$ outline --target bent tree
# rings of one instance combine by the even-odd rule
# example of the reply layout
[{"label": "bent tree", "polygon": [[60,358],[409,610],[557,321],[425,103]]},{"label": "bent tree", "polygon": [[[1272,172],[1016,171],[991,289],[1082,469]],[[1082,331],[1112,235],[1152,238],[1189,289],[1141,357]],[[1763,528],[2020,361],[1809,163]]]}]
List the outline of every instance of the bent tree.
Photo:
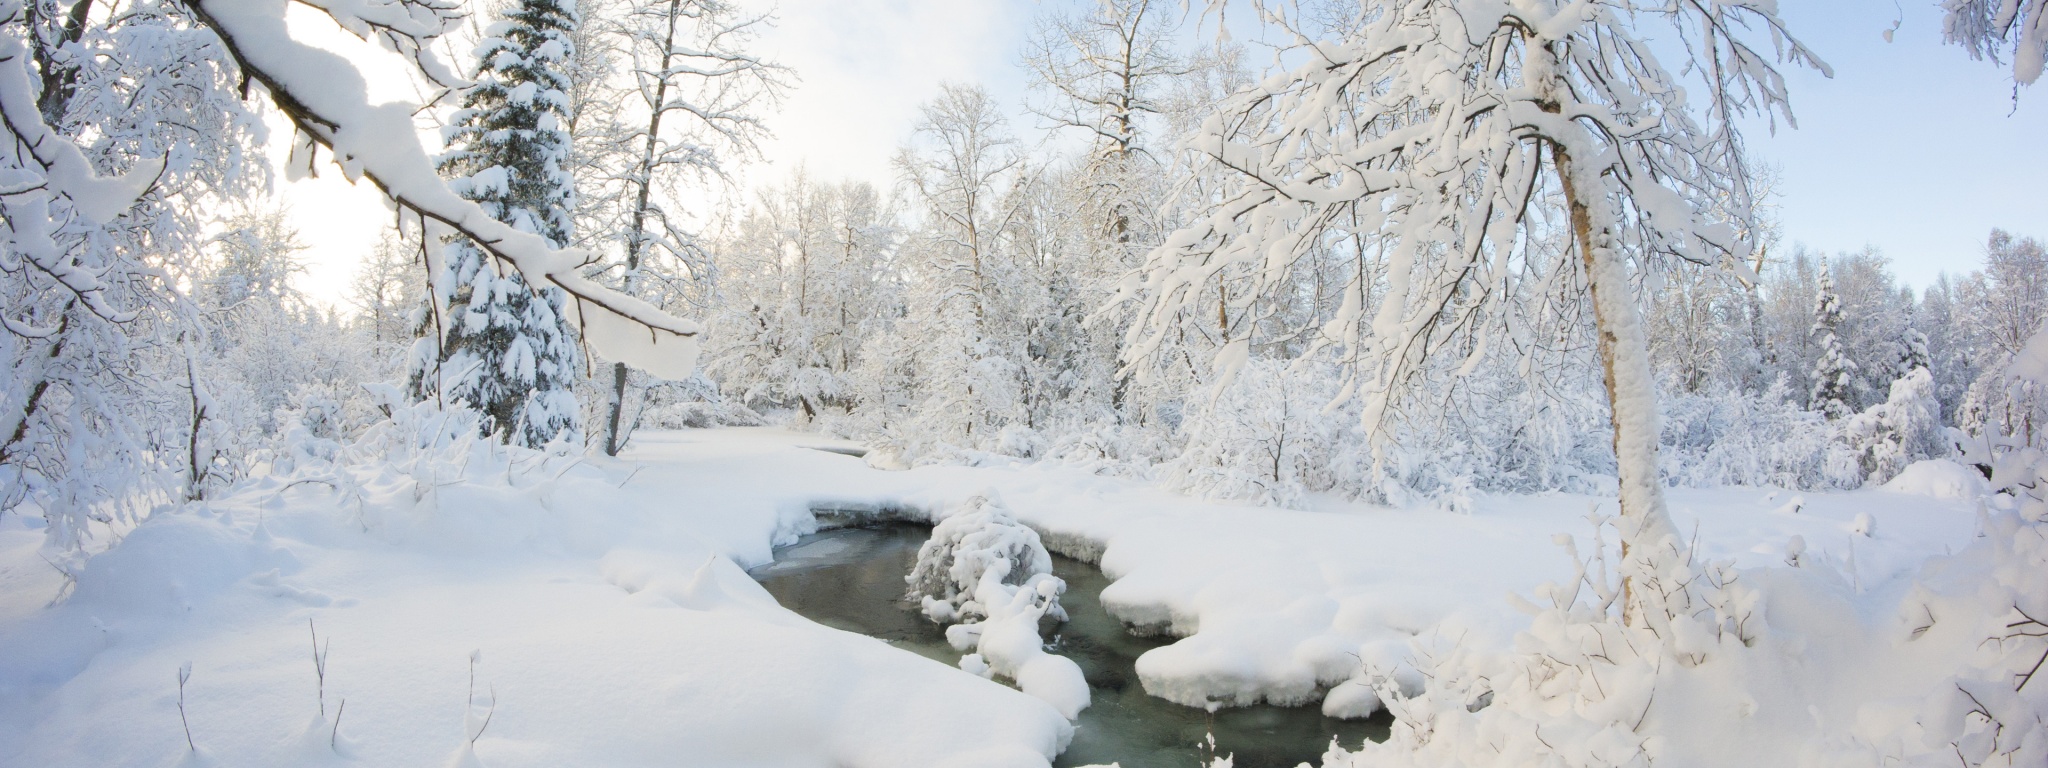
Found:
[{"label": "bent tree", "polygon": [[[1355,261],[1334,318],[1321,326],[1317,351],[1333,351],[1349,365],[1342,396],[1362,398],[1364,422],[1379,444],[1446,357],[1464,373],[1502,347],[1531,361],[1533,325],[1544,316],[1574,318],[1590,303],[1614,433],[1622,524],[1630,590],[1621,609],[1632,623],[1663,608],[1668,582],[1651,587],[1664,553],[1678,552],[1658,479],[1658,419],[1648,344],[1633,285],[1670,259],[1724,266],[1745,275],[1752,192],[1736,118],[1793,119],[1777,64],[1827,67],[1785,30],[1769,1],[1362,0],[1344,21],[1260,3],[1267,21],[1295,40],[1280,60],[1299,63],[1226,101],[1188,144],[1232,179],[1194,222],[1169,236],[1118,295],[1143,307],[1127,338],[1132,360],[1153,354],[1178,333],[1207,286],[1226,272],[1251,275],[1251,291],[1232,290],[1232,311],[1254,312],[1300,285],[1293,274],[1338,251]],[[1683,44],[1685,80],[1666,68],[1638,28],[1666,24]],[[1238,338],[1221,353],[1218,366],[1232,370],[1250,354],[1251,338]]]}]

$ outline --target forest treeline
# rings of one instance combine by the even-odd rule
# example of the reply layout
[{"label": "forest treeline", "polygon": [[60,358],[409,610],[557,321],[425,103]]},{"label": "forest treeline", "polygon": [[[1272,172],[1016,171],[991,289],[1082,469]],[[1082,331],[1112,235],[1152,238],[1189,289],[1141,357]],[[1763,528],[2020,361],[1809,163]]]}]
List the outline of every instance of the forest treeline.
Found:
[{"label": "forest treeline", "polygon": [[[1303,143],[1345,134],[1363,150],[1443,116],[1422,94],[1364,119],[1310,96],[1331,84],[1254,67],[1230,44],[1194,45],[1179,5],[1123,0],[1043,15],[1019,62],[1035,84],[1024,104],[1004,104],[971,83],[934,92],[893,160],[893,183],[819,179],[796,167],[749,195],[738,192],[773,107],[797,74],[752,53],[764,19],[718,0],[521,0],[463,27],[457,6],[397,3],[475,56],[451,62],[468,81],[413,117],[442,129],[437,167],[451,189],[504,225],[586,255],[578,275],[540,273],[413,203],[355,276],[347,308],[318,307],[293,284],[306,247],[270,199],[261,102],[247,100],[250,52],[226,43],[211,6],[159,0],[114,7],[8,2],[6,46],[24,61],[8,110],[28,108],[109,180],[142,179],[125,207],[103,212],[84,198],[9,192],[8,219],[55,223],[10,241],[5,274],[4,508],[46,517],[61,548],[75,549],[93,526],[125,523],[341,447],[420,404],[472,412],[478,430],[529,448],[617,453],[638,429],[786,422],[872,443],[878,465],[1041,460],[1153,480],[1197,496],[1299,506],[1317,492],[1376,502],[1469,505],[1473,491],[1613,493],[1619,471],[1587,276],[1571,236],[1571,175],[1527,177],[1515,235],[1476,234],[1500,221],[1422,225],[1395,219],[1389,197],[1333,197],[1381,165],[1291,179],[1318,161]],[[1675,138],[1692,142],[1689,240],[1662,234],[1664,203],[1616,196],[1616,247],[1647,332],[1660,413],[1658,475],[1663,484],[1849,488],[1886,481],[1913,460],[1950,455],[1962,435],[2030,433],[2041,407],[2004,372],[2048,309],[2048,254],[2034,237],[1993,230],[1980,265],[1917,288],[1900,284],[1878,249],[1823,255],[1777,237],[1769,170],[1709,125]],[[702,342],[696,376],[666,380],[606,357],[577,332],[596,298],[620,294],[701,324],[666,329]],[[301,130],[287,175],[336,171],[311,106],[276,101]],[[1329,14],[1267,20],[1362,49],[1385,16]],[[428,80],[443,71],[395,28],[365,23],[362,33],[416,59]],[[1500,135],[1540,170],[1571,142]],[[11,162],[56,179],[63,163],[17,148]],[[1521,87],[1522,69],[1508,66],[1493,86]]]}]

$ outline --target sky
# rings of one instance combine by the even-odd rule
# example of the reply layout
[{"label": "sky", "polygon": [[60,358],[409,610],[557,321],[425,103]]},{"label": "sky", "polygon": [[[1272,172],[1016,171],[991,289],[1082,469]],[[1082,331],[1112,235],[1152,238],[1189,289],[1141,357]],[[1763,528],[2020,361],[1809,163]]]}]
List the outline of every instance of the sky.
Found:
[{"label": "sky", "polygon": [[[1786,240],[1829,253],[1876,247],[1890,257],[1894,273],[1906,284],[1924,289],[1940,272],[1966,273],[1982,263],[1982,244],[1993,226],[2048,239],[2048,86],[2022,89],[2016,104],[2010,70],[1971,60],[1961,49],[1940,45],[1940,16],[1934,0],[1797,0],[1780,4],[1784,20],[1835,71],[1832,79],[1808,70],[1786,71],[1798,127],[1757,121],[1745,129],[1752,155],[1780,168],[1779,214]],[[1090,0],[740,0],[742,5],[774,12],[778,22],[755,46],[761,56],[793,68],[801,80],[766,123],[773,132],[761,162],[745,173],[748,185],[775,184],[801,164],[815,179],[859,178],[886,188],[895,180],[888,159],[913,131],[918,107],[945,82],[980,83],[1011,109],[1013,128],[1028,141],[1037,140],[1037,121],[1020,109],[1029,87],[1018,59],[1038,13],[1084,6]],[[346,309],[347,281],[392,218],[372,188],[352,188],[331,171],[316,180],[278,184],[310,251],[301,284],[317,301]],[[1882,34],[1897,23],[1893,43]],[[1187,35],[1208,35],[1189,23]]]}]

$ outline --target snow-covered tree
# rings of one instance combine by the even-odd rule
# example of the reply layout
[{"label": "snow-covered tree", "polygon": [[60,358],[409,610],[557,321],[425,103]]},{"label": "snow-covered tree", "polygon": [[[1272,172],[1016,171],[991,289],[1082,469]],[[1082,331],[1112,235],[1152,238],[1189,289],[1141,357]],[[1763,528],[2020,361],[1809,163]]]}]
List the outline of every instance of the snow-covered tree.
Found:
[{"label": "snow-covered tree", "polygon": [[[680,183],[729,180],[733,161],[757,152],[757,142],[767,134],[759,115],[787,87],[788,71],[746,50],[766,18],[747,14],[723,0],[630,0],[617,27],[633,76],[634,113],[641,121],[623,138],[637,153],[623,170],[619,217],[625,227],[616,283],[622,291],[669,307],[702,292],[691,283],[707,284],[709,263],[686,212],[669,202]],[[612,364],[601,448],[612,455],[622,449],[633,425],[627,415],[630,377],[627,363]]]},{"label": "snow-covered tree", "polygon": [[32,510],[44,517],[54,550],[76,552],[97,524],[130,522],[183,485],[181,452],[189,430],[177,382],[186,381],[176,339],[193,328],[194,308],[178,298],[176,285],[200,253],[210,212],[250,189],[262,173],[245,162],[256,124],[235,98],[235,79],[216,38],[184,3],[127,3],[115,14],[89,3],[19,2],[0,2],[0,146],[0,171],[8,179],[0,207],[0,370],[0,511]]},{"label": "snow-covered tree", "polygon": [[366,326],[373,344],[393,352],[411,345],[420,319],[415,316],[425,308],[424,274],[418,235],[409,236],[395,228],[387,229],[351,278],[349,300]]},{"label": "snow-covered tree", "polygon": [[1941,433],[1940,405],[1933,395],[1932,378],[1925,368],[1917,368],[1892,383],[1887,400],[1842,422],[1840,438],[1861,482],[1872,485],[1884,483],[1896,476],[1909,464],[1915,461],[1948,454]]},{"label": "snow-covered tree", "polygon": [[361,385],[391,376],[391,344],[377,345],[371,323],[348,324],[337,314],[314,306],[291,282],[302,270],[298,254],[305,249],[282,208],[238,214],[227,220],[189,276],[191,298],[200,320],[180,350],[182,366],[177,379],[188,398],[190,421],[185,451],[188,497],[199,498],[252,472],[258,463],[271,456],[279,440],[311,419],[323,440],[346,439],[374,419],[375,405]]},{"label": "snow-covered tree", "polygon": [[1989,342],[2007,354],[2016,354],[2048,315],[2048,248],[2032,237],[2017,237],[2001,229],[1992,229],[1985,246],[1986,264],[1984,272],[1989,285],[1976,308],[1977,319],[1982,323]]},{"label": "snow-covered tree", "polygon": [[1813,383],[1808,399],[1808,407],[1824,414],[1831,420],[1843,418],[1855,412],[1854,384],[1859,366],[1847,356],[1840,335],[1843,328],[1843,315],[1840,298],[1835,291],[1828,262],[1822,261],[1810,332],[1820,353],[1809,378]]},{"label": "snow-covered tree", "polygon": [[[1821,66],[1764,4],[1681,4],[1650,7],[1541,1],[1507,4],[1464,0],[1420,0],[1395,4],[1361,2],[1323,39],[1278,11],[1268,17],[1299,42],[1286,51],[1296,65],[1230,101],[1192,141],[1238,180],[1203,219],[1173,234],[1123,295],[1147,306],[1129,344],[1134,354],[1151,354],[1183,328],[1182,313],[1221,272],[1241,264],[1257,277],[1237,309],[1278,294],[1323,242],[1355,234],[1363,237],[1337,316],[1321,330],[1353,366],[1342,390],[1365,396],[1364,423],[1381,434],[1424,368],[1473,338],[1466,351],[1521,342],[1527,315],[1543,312],[1558,284],[1584,286],[1564,293],[1574,314],[1582,297],[1592,306],[1619,462],[1622,515],[1639,554],[1673,533],[1662,501],[1654,382],[1631,270],[1646,274],[1666,258],[1738,266],[1749,257],[1748,245],[1712,217],[1747,219],[1752,192],[1734,121],[1744,114],[1790,114],[1773,58]],[[1698,121],[1677,76],[1660,65],[1637,27],[1667,20],[1689,44],[1706,120]],[[1234,339],[1220,362],[1230,368],[1250,355],[1249,342]],[[1625,611],[1639,617],[1652,589],[1636,590]],[[1768,35],[1767,49],[1750,47],[1749,34]]]},{"label": "snow-covered tree", "polygon": [[[1026,106],[1059,130],[1087,136],[1088,147],[1069,169],[1047,174],[1034,191],[1041,199],[1031,207],[1029,221],[1041,234],[1028,239],[1032,247],[1057,264],[1049,269],[1052,296],[1034,348],[1060,348],[1068,358],[1058,366],[1035,365],[1034,379],[1064,381],[1058,396],[1071,402],[1079,418],[1145,419],[1145,397],[1133,398],[1128,378],[1115,376],[1122,339],[1118,330],[1129,322],[1128,310],[1116,309],[1085,324],[1082,320],[1105,304],[1116,281],[1142,263],[1143,253],[1155,246],[1166,223],[1161,218],[1173,157],[1159,141],[1176,106],[1177,86],[1201,77],[1218,63],[1210,58],[1187,56],[1178,51],[1172,16],[1178,11],[1154,0],[1112,0],[1076,14],[1054,12],[1043,16],[1023,56],[1038,97]],[[1033,386],[1035,397],[1047,397],[1054,388]]]},{"label": "snow-covered tree", "polygon": [[1162,468],[1165,487],[1205,498],[1242,499],[1264,504],[1299,507],[1306,503],[1306,493],[1331,490],[1338,482],[1337,442],[1341,428],[1321,414],[1336,378],[1331,372],[1291,367],[1278,360],[1256,359],[1211,398],[1199,397],[1182,425],[1186,448]]},{"label": "snow-covered tree", "polygon": [[[523,446],[538,447],[562,435],[580,435],[580,415],[572,383],[583,374],[580,350],[564,314],[568,309],[566,294],[551,288],[532,289],[519,273],[500,270],[485,251],[466,239],[455,239],[445,250],[434,282],[436,310],[412,359],[409,379],[416,398],[448,404],[461,403],[482,413],[481,429]],[[452,187],[516,230],[537,234],[556,247],[567,245],[574,188],[564,166],[569,148],[566,63],[574,57],[569,33],[579,22],[572,7],[556,0],[523,0],[509,7],[479,46],[475,82],[465,93],[447,137],[450,150],[439,162]]]},{"label": "snow-covered tree", "polygon": [[1712,387],[1745,385],[1742,375],[1757,355],[1751,341],[1747,296],[1740,287],[1740,281],[1724,270],[1682,267],[1666,277],[1664,284],[1653,292],[1649,310],[1649,337],[1659,371],[1676,391],[1694,395]]},{"label": "snow-covered tree", "polygon": [[1024,158],[991,96],[981,88],[949,84],[923,108],[914,143],[901,148],[895,162],[904,184],[924,218],[923,226],[905,247],[905,266],[914,276],[905,297],[909,313],[896,332],[919,342],[915,360],[921,387],[914,430],[917,438],[959,446],[992,445],[1003,428],[1022,417],[1021,329],[1025,321],[1017,301],[1036,294],[1020,272],[1008,237],[1025,197],[1018,193],[1027,181]]},{"label": "snow-covered tree", "polygon": [[1090,186],[1091,220],[1087,224],[1104,244],[1117,249],[1109,263],[1122,269],[1137,265],[1136,245],[1156,236],[1154,214],[1160,195],[1161,162],[1145,133],[1145,123],[1164,113],[1171,80],[1191,73],[1199,65],[1176,52],[1169,9],[1152,0],[1108,0],[1079,16],[1055,13],[1045,17],[1030,42],[1024,60],[1033,77],[1033,87],[1049,92],[1052,97],[1030,108],[1057,126],[1089,133],[1091,147],[1085,169],[1077,180]]},{"label": "snow-covered tree", "polygon": [[898,287],[887,269],[898,231],[891,209],[870,184],[855,182],[820,184],[798,169],[783,186],[762,190],[735,234],[718,245],[717,267],[723,276],[719,293],[725,307],[714,320],[716,344],[707,354],[707,370],[749,407],[797,410],[807,420],[852,406],[859,386],[854,375],[866,344],[895,314]]},{"label": "snow-covered tree", "polygon": [[[538,233],[503,222],[441,180],[412,126],[420,106],[400,101],[371,104],[362,72],[348,57],[305,41],[320,32],[295,31],[285,20],[288,4],[244,4],[233,0],[199,0],[186,5],[226,51],[249,94],[264,93],[295,129],[293,169],[314,169],[317,150],[328,149],[345,177],[370,181],[400,209],[402,219],[425,226],[429,240],[450,236],[465,237],[501,268],[516,272],[532,286],[560,288],[571,299],[571,311],[562,316],[580,332],[583,342],[606,357],[664,377],[684,380],[693,374],[700,326],[605,286],[583,273],[592,258],[581,250],[560,248]],[[324,16],[335,28],[376,46],[357,46],[357,56],[396,55],[419,81],[442,89],[460,86],[462,81],[434,54],[436,43],[463,17],[458,6],[441,0],[397,0],[372,6],[323,6]]]}]

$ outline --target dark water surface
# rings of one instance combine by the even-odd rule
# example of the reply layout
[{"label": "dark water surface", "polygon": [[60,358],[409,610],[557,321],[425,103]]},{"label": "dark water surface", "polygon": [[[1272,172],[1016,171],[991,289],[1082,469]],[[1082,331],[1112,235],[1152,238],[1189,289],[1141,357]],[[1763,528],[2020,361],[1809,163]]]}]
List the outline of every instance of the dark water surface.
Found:
[{"label": "dark water surface", "polygon": [[[1061,601],[1071,620],[1055,629],[1047,649],[1077,661],[1090,685],[1093,703],[1081,713],[1072,744],[1054,766],[1120,763],[1125,768],[1196,768],[1204,762],[1206,734],[1214,733],[1219,754],[1233,754],[1236,768],[1291,768],[1302,762],[1316,763],[1333,738],[1352,748],[1366,738],[1385,739],[1390,722],[1384,715],[1358,722],[1323,717],[1315,705],[1293,708],[1266,706],[1227,708],[1212,714],[1146,695],[1133,668],[1137,656],[1171,642],[1168,638],[1134,638],[1100,606],[1099,595],[1110,581],[1088,563],[1054,555],[1054,570],[1069,586]],[[912,524],[828,530],[776,551],[776,561],[751,572],[782,605],[821,624],[874,637],[953,666],[962,654],[946,644],[941,627],[925,620],[904,597],[905,578],[930,530]]]}]

